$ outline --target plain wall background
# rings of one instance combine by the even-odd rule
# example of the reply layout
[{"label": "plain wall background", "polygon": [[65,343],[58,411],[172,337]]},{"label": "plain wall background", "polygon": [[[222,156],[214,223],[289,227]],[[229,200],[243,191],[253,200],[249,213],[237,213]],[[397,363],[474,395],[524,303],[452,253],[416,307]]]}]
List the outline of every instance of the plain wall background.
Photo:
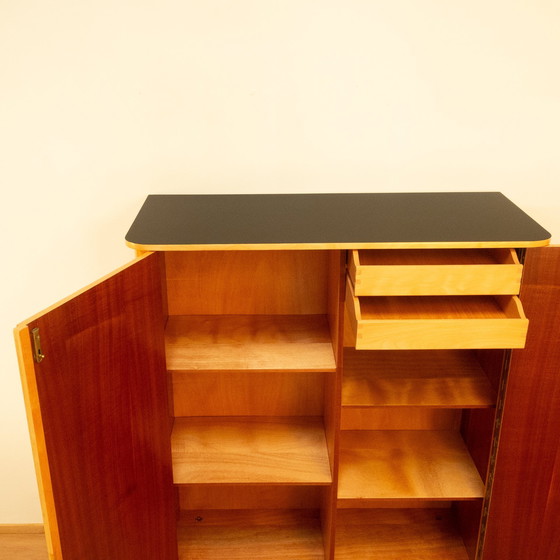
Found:
[{"label": "plain wall background", "polygon": [[40,523],[41,517],[12,334],[15,324],[123,264],[135,255],[124,245],[124,236],[147,193],[355,192],[486,190],[501,191],[552,232],[555,243],[560,235],[560,72],[560,3],[555,0],[390,0],[256,0],[152,1],[0,0],[0,222],[2,246],[0,361],[0,523]]}]

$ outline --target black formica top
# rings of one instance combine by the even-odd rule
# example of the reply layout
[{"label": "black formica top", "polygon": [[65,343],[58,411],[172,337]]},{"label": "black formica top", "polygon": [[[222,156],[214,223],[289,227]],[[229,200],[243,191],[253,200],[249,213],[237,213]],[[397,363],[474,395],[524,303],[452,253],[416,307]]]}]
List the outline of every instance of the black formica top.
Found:
[{"label": "black formica top", "polygon": [[240,245],[308,245],[356,248],[392,244],[407,246],[426,245],[499,246],[525,247],[547,245],[550,234],[502,194],[497,192],[452,192],[448,193],[368,193],[346,194],[265,194],[243,195],[149,195],[126,236],[129,246],[147,250],[173,249],[182,246],[217,246]]}]

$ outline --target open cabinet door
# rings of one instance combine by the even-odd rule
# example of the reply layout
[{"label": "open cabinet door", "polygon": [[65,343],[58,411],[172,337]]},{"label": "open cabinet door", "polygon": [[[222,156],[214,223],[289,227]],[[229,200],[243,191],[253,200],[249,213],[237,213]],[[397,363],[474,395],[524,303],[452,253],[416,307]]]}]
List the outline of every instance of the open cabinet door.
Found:
[{"label": "open cabinet door", "polygon": [[521,298],[530,325],[525,349],[513,351],[503,417],[483,558],[485,560],[557,560],[560,555],[560,246],[528,249],[525,262]]},{"label": "open cabinet door", "polygon": [[161,289],[160,255],[155,253],[143,256],[93,285],[18,326],[15,333],[42,503],[50,557],[57,560],[173,560],[177,558],[174,497],[172,483],[163,324],[164,320]]}]

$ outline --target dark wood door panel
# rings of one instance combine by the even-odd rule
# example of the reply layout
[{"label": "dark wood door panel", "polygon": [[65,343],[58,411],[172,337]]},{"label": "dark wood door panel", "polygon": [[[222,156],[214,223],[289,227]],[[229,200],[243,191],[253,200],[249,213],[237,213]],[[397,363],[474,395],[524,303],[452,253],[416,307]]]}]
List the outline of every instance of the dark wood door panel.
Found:
[{"label": "dark wood door panel", "polygon": [[484,560],[555,560],[560,558],[560,313],[560,246],[527,250],[521,298],[526,314],[530,321],[526,349],[513,351],[506,400],[484,551]]},{"label": "dark wood door panel", "polygon": [[110,558],[114,560],[173,560],[177,555],[171,470],[159,256],[154,254],[141,259],[32,321],[28,330],[38,327],[45,358],[34,366],[38,402],[41,412],[54,506],[63,560]]}]

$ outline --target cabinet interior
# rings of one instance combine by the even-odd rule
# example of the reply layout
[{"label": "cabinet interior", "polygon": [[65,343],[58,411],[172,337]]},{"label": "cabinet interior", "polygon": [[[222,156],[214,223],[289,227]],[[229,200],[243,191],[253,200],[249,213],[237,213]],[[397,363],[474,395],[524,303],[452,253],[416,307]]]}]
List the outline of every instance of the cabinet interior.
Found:
[{"label": "cabinet interior", "polygon": [[274,555],[290,558],[325,558],[333,515],[333,475],[335,462],[337,370],[340,315],[341,255],[338,251],[215,251],[209,252],[166,252],[163,276],[166,322],[166,353],[170,411],[174,423],[171,436],[174,481],[177,489],[179,558],[270,558]]},{"label": "cabinet interior", "polygon": [[[178,251],[165,253],[163,271],[165,332],[173,472],[177,501],[179,558],[310,558],[402,558],[413,548],[421,559],[474,559],[485,493],[497,398],[506,350],[442,347],[356,348],[356,326],[343,318],[346,283],[346,251],[333,250],[249,250],[245,251]],[[506,296],[461,296],[459,302],[453,296],[390,296],[360,296],[361,314],[381,320],[404,321],[425,312],[430,318],[492,319],[512,315]],[[510,250],[447,252],[452,265],[519,265]],[[355,270],[350,261],[390,266],[419,261],[420,252],[366,251],[349,256],[349,283]],[[431,265],[447,262],[441,252],[420,253]]]}]

